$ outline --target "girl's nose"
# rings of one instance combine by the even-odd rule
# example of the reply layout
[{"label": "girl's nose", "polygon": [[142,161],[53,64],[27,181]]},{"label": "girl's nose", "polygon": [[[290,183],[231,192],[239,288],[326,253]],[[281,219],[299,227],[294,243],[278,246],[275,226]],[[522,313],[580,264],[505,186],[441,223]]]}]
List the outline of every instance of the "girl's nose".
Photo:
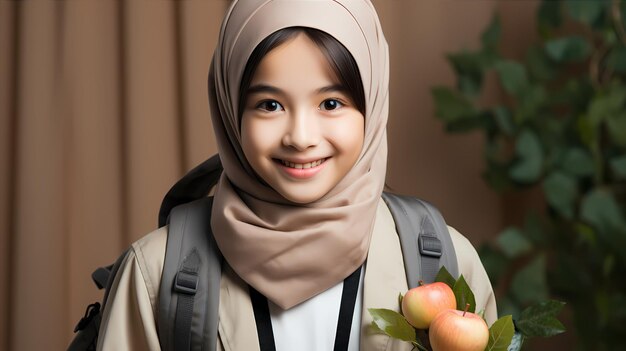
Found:
[{"label": "girl's nose", "polygon": [[318,144],[320,140],[320,132],[318,124],[313,113],[309,113],[305,111],[298,111],[291,116],[289,125],[287,130],[283,137],[283,144],[286,146],[292,147],[299,151],[305,150]]}]

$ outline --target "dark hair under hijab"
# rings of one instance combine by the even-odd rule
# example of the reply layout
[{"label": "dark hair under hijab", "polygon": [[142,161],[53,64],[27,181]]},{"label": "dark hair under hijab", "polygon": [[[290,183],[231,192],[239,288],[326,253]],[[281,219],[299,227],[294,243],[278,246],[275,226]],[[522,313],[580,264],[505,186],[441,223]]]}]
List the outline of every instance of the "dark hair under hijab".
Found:
[{"label": "dark hair under hijab", "polygon": [[241,119],[247,96],[247,91],[258,66],[264,56],[272,50],[297,35],[303,33],[317,45],[325,56],[333,71],[339,80],[340,84],[346,88],[346,92],[355,105],[355,108],[365,116],[365,98],[363,86],[360,73],[356,62],[347,49],[332,36],[322,31],[316,29],[305,27],[289,27],[276,31],[267,37],[257,45],[247,62],[241,81],[239,92],[239,105],[238,107],[239,119]]}]

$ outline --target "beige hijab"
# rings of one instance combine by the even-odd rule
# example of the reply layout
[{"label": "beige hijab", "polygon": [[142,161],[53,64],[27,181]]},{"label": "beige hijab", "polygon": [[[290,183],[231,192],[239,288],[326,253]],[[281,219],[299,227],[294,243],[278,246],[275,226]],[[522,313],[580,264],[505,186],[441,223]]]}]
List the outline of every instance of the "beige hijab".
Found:
[{"label": "beige hijab", "polygon": [[[226,260],[246,282],[282,308],[288,309],[337,284],[363,264],[367,255],[377,206],[384,184],[387,157],[386,126],[388,111],[388,88],[389,70],[388,47],[373,5],[367,0],[234,0],[224,19],[209,75],[209,90],[212,119],[224,172],[215,190],[211,224],[217,242]],[[355,165],[337,185],[319,200],[304,206],[289,202],[260,179],[251,168],[242,151],[237,106],[240,81],[248,58],[257,45],[266,37],[277,30],[294,26],[312,27],[329,33],[347,48],[358,64],[366,97],[365,136],[363,148]]]}]

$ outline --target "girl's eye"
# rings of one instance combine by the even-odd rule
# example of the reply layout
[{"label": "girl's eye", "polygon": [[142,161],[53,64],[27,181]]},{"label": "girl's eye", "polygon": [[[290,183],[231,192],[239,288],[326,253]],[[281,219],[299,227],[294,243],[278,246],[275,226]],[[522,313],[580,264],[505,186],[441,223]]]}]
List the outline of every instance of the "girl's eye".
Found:
[{"label": "girl's eye", "polygon": [[267,100],[262,102],[257,106],[257,107],[269,112],[274,112],[283,109],[283,107],[277,101],[273,100]]},{"label": "girl's eye", "polygon": [[320,108],[324,110],[334,110],[339,108],[344,105],[339,101],[335,99],[326,99],[320,106]]}]

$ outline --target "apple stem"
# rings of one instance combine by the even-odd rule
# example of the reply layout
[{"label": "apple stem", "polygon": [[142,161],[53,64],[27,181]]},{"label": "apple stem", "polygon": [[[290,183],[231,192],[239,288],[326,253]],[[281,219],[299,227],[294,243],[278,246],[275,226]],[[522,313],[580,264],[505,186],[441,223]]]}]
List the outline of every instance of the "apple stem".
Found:
[{"label": "apple stem", "polygon": [[470,305],[469,303],[466,303],[465,309],[463,313],[463,317],[465,317],[465,314],[468,312]]},{"label": "apple stem", "polygon": [[418,286],[423,286],[424,285],[424,281],[423,280],[419,280],[418,282]]}]

